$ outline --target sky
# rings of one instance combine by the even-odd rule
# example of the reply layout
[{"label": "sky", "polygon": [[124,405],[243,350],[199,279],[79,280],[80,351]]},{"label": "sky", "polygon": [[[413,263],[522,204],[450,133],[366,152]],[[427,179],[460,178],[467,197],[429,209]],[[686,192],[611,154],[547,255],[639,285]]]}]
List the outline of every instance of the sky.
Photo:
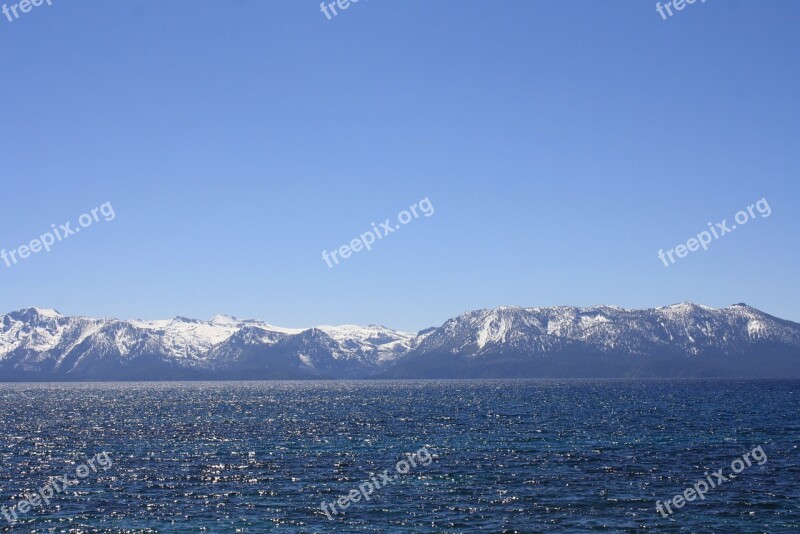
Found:
[{"label": "sky", "polygon": [[[589,1],[360,0],[328,19],[317,2],[304,0],[121,2],[51,0],[11,21],[0,14],[0,249],[14,251],[67,222],[81,230],[43,250],[0,262],[0,313],[31,306],[54,308],[65,314],[124,318],[210,317],[225,314],[291,327],[331,324],[380,324],[410,332],[436,325],[469,310],[501,306],[612,305],[638,309],[691,301],[717,307],[743,302],[785,319],[799,321],[800,149],[800,3],[793,0],[710,0],[689,5],[664,20],[649,0]],[[764,218],[757,209],[747,223],[665,265],[659,256],[724,220],[730,229],[736,214],[763,199],[771,214]],[[415,217],[365,249],[347,254],[338,249],[387,220],[395,228],[398,214],[425,199],[434,213]],[[104,204],[115,213],[80,228],[79,217]],[[349,255],[328,267],[321,252]]]}]

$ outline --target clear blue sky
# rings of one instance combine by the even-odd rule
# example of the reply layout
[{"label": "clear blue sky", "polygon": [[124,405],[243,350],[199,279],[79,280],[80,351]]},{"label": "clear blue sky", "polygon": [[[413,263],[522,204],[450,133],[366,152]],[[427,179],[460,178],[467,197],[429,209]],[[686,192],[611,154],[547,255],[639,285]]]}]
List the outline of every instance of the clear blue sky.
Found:
[{"label": "clear blue sky", "polygon": [[[9,268],[0,262],[0,311],[36,305],[66,313],[126,318],[209,317],[220,312],[290,326],[373,322],[408,331],[436,325],[466,310],[504,305],[530,306],[615,304],[625,307],[649,307],[690,300],[720,307],[742,301],[779,316],[800,321],[798,236],[800,232],[800,1],[698,1],[664,22],[651,1],[544,1],[362,0],[328,22],[315,0],[118,2],[52,0],[11,23],[0,17],[2,104],[0,108],[0,248],[13,249],[105,202],[112,202],[117,219],[99,223]],[[320,257],[426,196],[437,210],[330,269]],[[773,215],[755,220],[665,269],[656,252],[673,247],[766,196]]]}]

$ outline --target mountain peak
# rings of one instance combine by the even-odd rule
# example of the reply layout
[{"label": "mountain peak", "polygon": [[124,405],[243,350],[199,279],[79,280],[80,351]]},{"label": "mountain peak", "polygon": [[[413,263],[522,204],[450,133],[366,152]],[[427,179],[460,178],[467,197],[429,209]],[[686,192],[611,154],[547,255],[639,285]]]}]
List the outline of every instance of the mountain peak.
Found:
[{"label": "mountain peak", "polygon": [[712,311],[716,311],[719,309],[689,301],[683,301],[685,302],[677,303],[673,304],[656,308],[661,310],[665,309],[672,310],[686,311],[703,310]]},{"label": "mountain peak", "polygon": [[195,319],[182,316],[177,316],[172,319],[173,324],[174,323],[197,323],[202,322],[202,321]]},{"label": "mountain peak", "polygon": [[225,325],[234,325],[240,322],[236,317],[231,316],[222,314],[219,314],[212,317],[211,322],[212,324]]},{"label": "mountain peak", "polygon": [[53,318],[60,317],[64,316],[54,309],[35,307],[28,308],[42,317],[49,317]]},{"label": "mountain peak", "polygon": [[29,307],[13,311],[9,313],[9,316],[19,318],[23,320],[26,320],[30,318],[60,318],[65,317],[57,311],[53,309],[36,307]]}]

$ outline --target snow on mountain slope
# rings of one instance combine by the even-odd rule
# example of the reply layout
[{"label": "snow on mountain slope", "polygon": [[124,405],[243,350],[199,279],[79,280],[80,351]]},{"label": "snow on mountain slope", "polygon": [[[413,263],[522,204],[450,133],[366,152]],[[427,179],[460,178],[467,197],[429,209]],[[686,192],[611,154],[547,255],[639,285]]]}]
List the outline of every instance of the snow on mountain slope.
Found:
[{"label": "snow on mountain slope", "polygon": [[220,314],[207,321],[178,317],[168,320],[137,320],[127,321],[63,316],[53,310],[30,308],[0,316],[0,367],[25,372],[78,372],[89,360],[94,365],[100,365],[91,358],[101,358],[105,366],[109,360],[124,365],[132,365],[141,360],[153,360],[167,365],[202,371],[248,365],[258,358],[277,357],[280,361],[272,360],[273,365],[291,366],[298,364],[307,369],[328,369],[331,373],[342,367],[353,375],[404,354],[413,335],[376,326],[324,326],[317,329],[300,329],[276,327],[262,321],[238,319]]},{"label": "snow on mountain slope", "polygon": [[444,350],[454,354],[466,352],[476,356],[501,346],[525,348],[531,352],[536,352],[559,342],[579,342],[600,351],[623,349],[639,354],[645,354],[655,346],[670,344],[690,352],[701,346],[721,348],[733,341],[746,341],[766,336],[792,345],[800,343],[797,324],[779,320],[755,309],[742,305],[719,309],[688,303],[682,303],[649,310],[627,310],[613,306],[531,308],[509,307],[468,312],[446,322],[442,327],[427,333],[417,348],[426,351]]},{"label": "snow on mountain slope", "polygon": [[339,343],[341,347],[347,351],[352,351],[357,354],[372,354],[371,360],[375,363],[383,363],[391,361],[399,357],[408,350],[408,346],[416,334],[391,330],[383,326],[373,325],[365,327],[353,325],[342,325],[340,326],[323,326],[317,327]]},{"label": "snow on mountain slope", "polygon": [[219,316],[208,322],[177,317],[168,321],[130,321],[131,325],[141,330],[146,330],[159,340],[166,354],[176,357],[193,358],[200,357],[214,346],[223,342],[241,328],[242,324],[234,320],[220,320]]},{"label": "snow on mountain slope", "polygon": [[276,327],[260,321],[217,315],[208,322],[180,317],[158,321],[102,319],[63,316],[54,310],[30,308],[0,316],[0,380],[55,377],[82,379],[269,378],[360,378],[387,375],[398,377],[635,376],[800,376],[800,325],[774,317],[742,304],[717,309],[688,302],[651,309],[630,310],[612,306],[526,308],[506,306],[494,309],[470,311],[417,334],[395,331],[382,326],[343,325],[298,329]]}]

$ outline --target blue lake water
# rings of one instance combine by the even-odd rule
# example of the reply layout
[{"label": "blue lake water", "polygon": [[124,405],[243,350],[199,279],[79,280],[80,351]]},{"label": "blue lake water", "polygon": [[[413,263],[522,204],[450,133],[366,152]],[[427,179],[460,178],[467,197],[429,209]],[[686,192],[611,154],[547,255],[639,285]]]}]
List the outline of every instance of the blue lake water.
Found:
[{"label": "blue lake water", "polygon": [[[0,529],[24,532],[258,532],[274,529],[286,532],[467,532],[481,529],[488,532],[700,532],[800,532],[800,381],[652,381],[415,381],[57,384],[0,384],[0,506],[11,507],[47,484],[49,477],[69,474],[103,450],[114,463],[108,468],[95,470],[50,500],[17,517],[13,527],[0,515]],[[755,464],[664,519],[654,506],[680,493],[710,472],[723,468],[729,473],[731,462],[759,445],[767,456],[762,465]],[[334,501],[388,469],[397,478],[329,518],[319,505]],[[423,447],[432,453],[432,461],[397,475],[396,462]]]}]

